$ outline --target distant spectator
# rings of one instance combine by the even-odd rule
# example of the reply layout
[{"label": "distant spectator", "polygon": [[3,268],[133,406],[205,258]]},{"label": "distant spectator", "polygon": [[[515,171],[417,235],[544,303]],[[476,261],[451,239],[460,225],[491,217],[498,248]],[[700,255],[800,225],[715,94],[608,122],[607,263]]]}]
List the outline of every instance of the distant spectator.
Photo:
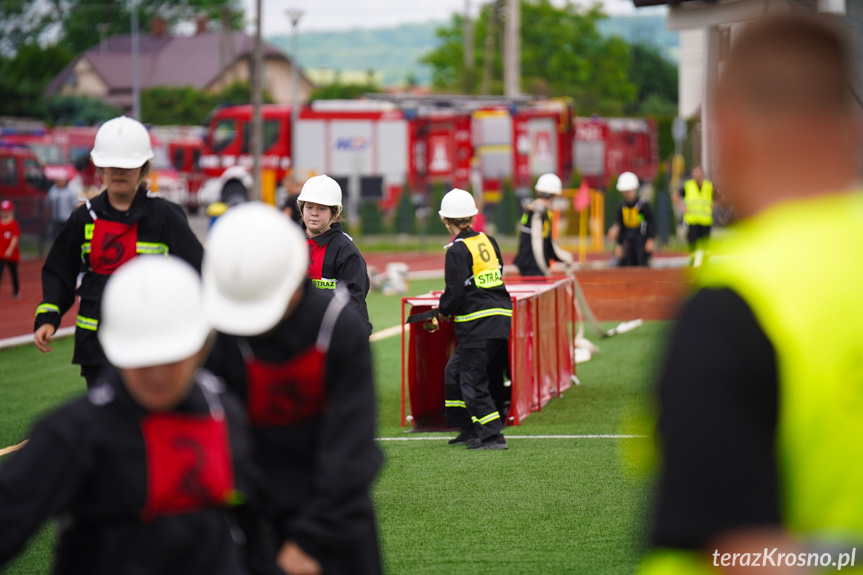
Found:
[{"label": "distant spectator", "polygon": [[51,217],[48,232],[48,238],[53,241],[62,226],[77,206],[78,204],[78,196],[77,191],[65,178],[59,178],[51,187],[45,200],[46,206],[50,209]]},{"label": "distant spectator", "polygon": [[14,218],[14,206],[11,201],[5,200],[0,203],[0,279],[1,281],[4,269],[8,264],[12,280],[13,288],[13,298],[20,298],[18,271],[18,263],[20,259],[19,243],[20,237],[20,230],[17,222]]}]

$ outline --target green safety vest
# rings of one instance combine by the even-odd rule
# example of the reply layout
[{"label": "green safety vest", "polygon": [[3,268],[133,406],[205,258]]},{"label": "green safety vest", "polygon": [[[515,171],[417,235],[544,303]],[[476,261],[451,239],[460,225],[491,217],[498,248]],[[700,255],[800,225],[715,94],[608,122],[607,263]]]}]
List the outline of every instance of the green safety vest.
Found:
[{"label": "green safety vest", "polygon": [[[787,531],[804,542],[828,541],[860,545],[863,540],[863,336],[863,297],[859,294],[863,281],[863,256],[853,242],[863,227],[863,194],[857,192],[786,203],[736,226],[736,231],[715,247],[715,257],[699,271],[698,285],[708,288],[731,288],[745,300],[775,348],[779,383],[777,449],[783,516]],[[691,552],[660,551],[648,557],[641,572],[652,574],[696,573]]]},{"label": "green safety vest", "polygon": [[700,189],[697,183],[693,178],[685,182],[684,189],[684,200],[687,212],[684,215],[684,220],[687,224],[694,225],[702,225],[709,226],[713,224],[712,206],[713,202],[713,185],[711,181],[704,179]]}]

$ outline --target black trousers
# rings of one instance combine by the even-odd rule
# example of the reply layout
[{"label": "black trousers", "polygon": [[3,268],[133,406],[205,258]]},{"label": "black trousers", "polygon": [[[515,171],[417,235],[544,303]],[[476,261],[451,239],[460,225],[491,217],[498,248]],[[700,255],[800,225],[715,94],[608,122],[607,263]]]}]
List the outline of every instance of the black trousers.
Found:
[{"label": "black trousers", "polygon": [[503,426],[500,415],[489,391],[489,379],[488,370],[489,360],[498,354],[500,345],[506,347],[507,341],[503,339],[494,339],[476,342],[460,342],[448,363],[445,371],[446,389],[446,417],[448,426],[467,430],[473,428],[479,438],[485,440],[499,435]]},{"label": "black trousers", "polygon": [[81,375],[85,380],[86,387],[89,390],[98,384],[100,380],[112,374],[115,370],[112,366],[102,365],[81,365]]},{"label": "black trousers", "polygon": [[688,227],[687,238],[690,249],[693,250],[697,248],[699,244],[710,237],[712,226],[706,225],[696,225],[690,224]]},{"label": "black trousers", "polygon": [[622,234],[619,238],[618,244],[622,246],[623,250],[623,257],[619,264],[624,267],[635,266],[648,266],[650,260],[651,254],[646,251],[646,243],[648,238],[640,233],[632,233],[630,234]]},{"label": "black trousers", "polygon": [[8,266],[11,274],[13,289],[13,295],[17,295],[20,289],[18,271],[18,262],[10,262],[0,259],[0,281],[2,281],[3,272],[6,265]]}]

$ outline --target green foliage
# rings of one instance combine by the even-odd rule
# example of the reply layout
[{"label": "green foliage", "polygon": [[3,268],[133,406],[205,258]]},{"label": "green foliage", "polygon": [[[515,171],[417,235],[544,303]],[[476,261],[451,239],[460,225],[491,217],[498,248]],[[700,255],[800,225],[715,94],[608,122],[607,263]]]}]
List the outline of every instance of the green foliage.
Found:
[{"label": "green foliage", "polygon": [[627,112],[645,115],[676,115],[678,98],[678,69],[676,65],[667,59],[659,49],[650,45],[638,43],[632,46],[632,56],[628,72],[629,79],[635,83],[638,88],[637,100],[628,108]]},{"label": "green foliage", "polygon": [[417,225],[416,208],[413,201],[411,189],[409,184],[405,184],[401,192],[398,205],[396,210],[395,225],[397,233],[416,235],[418,230]]},{"label": "green foliage", "polygon": [[568,187],[572,189],[576,189],[580,187],[582,182],[582,175],[578,167],[574,167],[570,178]]},{"label": "green foliage", "polygon": [[343,83],[338,81],[331,84],[315,88],[310,95],[310,101],[320,100],[343,99],[354,99],[359,98],[369,93],[380,92],[380,86],[375,83],[371,82],[361,84]]},{"label": "green foliage", "polygon": [[496,221],[499,235],[511,235],[515,234],[518,221],[521,215],[521,211],[518,200],[513,187],[509,179],[505,179],[502,183],[501,192],[501,198],[496,207]]},{"label": "green foliage", "polygon": [[81,96],[57,96],[45,102],[45,112],[44,117],[46,122],[53,125],[76,125],[93,126],[121,115],[121,110],[98,99]]},{"label": "green foliage", "polygon": [[[243,82],[235,82],[228,86],[221,92],[214,93],[196,89],[190,86],[178,87],[156,87],[143,90],[141,96],[141,115],[144,122],[157,125],[202,124],[212,109],[221,104],[245,104],[250,102],[251,98],[250,84]],[[265,91],[263,97],[265,103],[273,103],[272,97]]]},{"label": "green foliage", "polygon": [[448,191],[440,181],[432,185],[429,206],[430,213],[427,228],[428,233],[433,235],[440,234],[448,234],[448,230],[440,219],[438,213],[440,211],[443,198]]},{"label": "green foliage", "polygon": [[[573,97],[581,113],[620,114],[637,101],[638,89],[628,75],[632,58],[630,45],[618,37],[604,38],[598,30],[597,23],[605,17],[599,4],[586,8],[572,2],[558,8],[548,0],[524,0],[521,5],[521,32],[523,88],[537,95]],[[438,29],[439,46],[422,58],[422,62],[431,66],[434,87],[445,90],[460,91],[464,88],[463,37],[462,16],[456,13],[448,25]],[[474,73],[480,75],[484,65],[485,52],[483,47],[489,22],[496,22],[492,9],[488,4],[475,22],[474,31],[476,66]],[[500,50],[493,50],[491,93],[501,93],[502,64]],[[473,82],[475,93],[478,83]]]},{"label": "green foliage", "polygon": [[363,201],[360,206],[361,231],[363,235],[375,235],[382,234],[384,230],[381,211],[377,201],[374,200],[370,201]]},{"label": "green foliage", "polygon": [[[676,115],[660,116],[656,117],[660,158],[664,161],[670,159],[674,151],[675,145],[672,135],[672,124]],[[691,146],[686,143],[691,141],[692,136],[695,126],[699,123],[699,118],[692,118],[687,120],[687,139],[683,147],[683,153],[687,160],[687,165],[690,166],[691,150]]]},{"label": "green foliage", "polygon": [[[654,194],[653,209],[658,227],[661,220],[660,211],[661,202],[660,197],[665,198],[662,200],[665,204],[667,221],[668,225],[667,232],[669,237],[673,237],[675,232],[675,220],[672,201],[668,193],[673,192],[668,189],[668,175],[666,171],[666,162],[661,162],[653,183]],[[657,226],[657,236],[660,237],[663,235],[663,230],[659,230]]]},{"label": "green foliage", "polygon": [[43,47],[35,43],[28,43],[20,46],[16,54],[8,58],[0,57],[0,115],[17,116],[26,116],[42,118],[45,114],[44,90],[51,79],[73,59],[72,53],[57,45]]},{"label": "green foliage", "polygon": [[[131,21],[129,8],[132,3],[124,0],[15,0],[0,2],[0,53],[14,53],[25,43],[45,41],[47,36],[58,37],[57,44],[77,55],[100,42],[100,31],[95,27],[103,23],[106,27],[105,32],[108,36],[130,33]],[[243,0],[138,0],[139,31],[148,30],[150,20],[158,16],[165,19],[170,27],[204,14],[211,20],[220,20],[223,8],[230,10],[230,21],[232,29],[242,29],[244,22]]]},{"label": "green foliage", "polygon": [[617,190],[616,185],[618,174],[612,174],[607,183],[604,204],[604,216],[605,230],[607,231],[615,221],[616,211],[619,206],[623,201],[622,194]]}]

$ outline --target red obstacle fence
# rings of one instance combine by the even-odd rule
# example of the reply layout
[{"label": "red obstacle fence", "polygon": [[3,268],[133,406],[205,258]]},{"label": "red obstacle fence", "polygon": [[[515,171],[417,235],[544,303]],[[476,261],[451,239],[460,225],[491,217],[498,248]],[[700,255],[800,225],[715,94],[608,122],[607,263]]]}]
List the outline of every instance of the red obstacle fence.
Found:
[{"label": "red obstacle fence", "polygon": [[[517,425],[533,411],[539,411],[554,396],[558,396],[572,385],[575,368],[572,358],[572,343],[575,332],[574,283],[572,277],[560,278],[520,278],[505,284],[513,300],[513,321],[509,344],[509,365],[511,377],[511,401],[506,425]],[[445,396],[444,369],[456,345],[452,322],[441,322],[440,330],[428,332],[420,322],[402,327],[402,362],[401,422],[403,427],[410,421],[417,431],[445,428],[444,403]],[[438,306],[441,292],[432,292],[421,296],[402,298],[403,324],[409,314],[422,313]],[[410,414],[405,413],[409,402]]]}]

